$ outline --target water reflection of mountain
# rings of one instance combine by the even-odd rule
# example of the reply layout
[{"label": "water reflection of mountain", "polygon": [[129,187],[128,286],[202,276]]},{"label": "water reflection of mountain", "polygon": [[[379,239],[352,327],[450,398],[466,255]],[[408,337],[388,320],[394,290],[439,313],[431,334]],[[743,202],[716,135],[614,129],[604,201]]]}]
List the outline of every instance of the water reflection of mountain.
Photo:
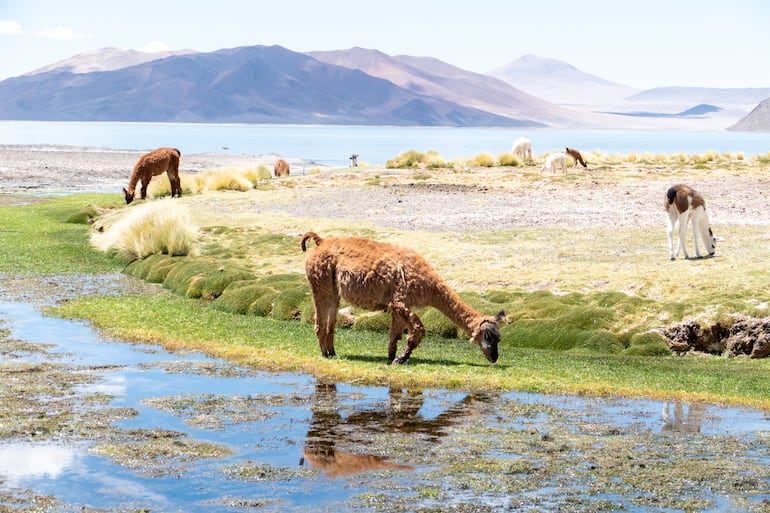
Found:
[{"label": "water reflection of mountain", "polygon": [[[452,404],[434,417],[428,418],[421,411],[425,403],[425,397],[421,391],[409,391],[398,388],[390,388],[388,402],[384,407],[362,409],[344,416],[339,413],[342,409],[335,384],[317,382],[315,390],[315,400],[303,451],[304,460],[316,467],[324,470],[331,477],[378,469],[414,470],[413,466],[403,464],[391,463],[388,456],[372,454],[371,448],[360,441],[367,440],[367,434],[379,432],[397,433],[411,436],[420,435],[433,444],[446,434],[445,429],[465,417],[480,414],[480,409],[488,400],[486,395],[471,394]],[[338,445],[352,446],[361,445],[361,452],[337,449]]]}]

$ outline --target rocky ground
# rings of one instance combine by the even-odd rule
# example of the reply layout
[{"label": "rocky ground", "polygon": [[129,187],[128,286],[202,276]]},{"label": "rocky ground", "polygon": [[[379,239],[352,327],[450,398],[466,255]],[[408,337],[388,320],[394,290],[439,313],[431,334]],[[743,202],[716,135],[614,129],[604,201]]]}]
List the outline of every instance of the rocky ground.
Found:
[{"label": "rocky ground", "polygon": [[[576,229],[600,226],[618,227],[659,226],[664,230],[663,195],[673,183],[650,166],[635,165],[611,171],[619,178],[608,181],[603,168],[578,169],[579,180],[567,183],[547,175],[540,176],[537,166],[522,169],[490,168],[433,173],[430,181],[418,178],[422,170],[361,169],[323,169],[311,162],[286,158],[292,168],[293,188],[317,188],[317,200],[275,207],[290,214],[303,217],[367,218],[379,225],[407,229],[439,230],[538,227],[567,227]],[[73,147],[0,145],[0,202],[4,193],[121,192],[141,152]],[[694,172],[687,184],[706,194],[712,224],[745,224],[770,225],[770,179],[763,176],[704,175]],[[216,153],[183,155],[179,170],[184,173],[196,173],[208,169],[267,166],[271,171],[277,155],[233,155]],[[403,212],[422,212],[418,226]],[[364,183],[378,184],[382,187],[358,187]],[[306,174],[311,167],[322,172]]]}]

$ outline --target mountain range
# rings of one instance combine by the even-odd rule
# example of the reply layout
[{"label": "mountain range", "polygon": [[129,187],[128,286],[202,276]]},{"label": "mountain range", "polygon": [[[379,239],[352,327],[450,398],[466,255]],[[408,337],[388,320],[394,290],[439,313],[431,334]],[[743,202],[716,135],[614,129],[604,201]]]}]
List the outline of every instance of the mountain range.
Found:
[{"label": "mountain range", "polygon": [[249,46],[204,53],[188,50],[158,54],[108,48],[82,54],[0,82],[0,119],[114,121],[214,122],[450,126],[594,128],[705,128],[737,126],[742,117],[770,94],[770,89],[661,88],[641,91],[585,73],[564,62],[528,55],[486,74],[470,72],[431,57],[390,56],[374,49],[352,48],[347,50],[300,53],[278,46]]}]

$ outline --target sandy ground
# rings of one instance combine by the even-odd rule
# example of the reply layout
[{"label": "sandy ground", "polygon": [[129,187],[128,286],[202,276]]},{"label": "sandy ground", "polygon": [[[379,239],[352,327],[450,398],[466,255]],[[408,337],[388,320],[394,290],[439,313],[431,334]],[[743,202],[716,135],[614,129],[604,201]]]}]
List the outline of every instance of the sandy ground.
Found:
[{"label": "sandy ground", "polygon": [[[673,178],[664,178],[655,170],[634,170],[621,180],[605,180],[609,171],[598,169],[571,169],[580,179],[564,182],[547,175],[536,180],[515,178],[516,173],[537,172],[538,166],[523,171],[498,168],[471,170],[459,173],[434,171],[429,181],[418,178],[419,170],[353,169],[324,169],[319,173],[307,174],[316,164],[297,158],[285,158],[292,166],[291,185],[301,200],[271,205],[270,209],[298,216],[349,219],[367,219],[378,225],[403,229],[436,230],[473,230],[552,226],[575,228],[608,226],[612,227],[659,226],[664,230],[663,196],[668,187],[682,180],[706,195],[712,225],[719,236],[719,224],[745,224],[770,225],[770,179],[759,173],[741,177],[733,173],[694,173],[690,180],[685,170]],[[90,191],[121,193],[141,152],[72,147],[0,145],[0,193],[52,193]],[[273,166],[278,155],[191,154],[182,156],[180,170],[187,173],[229,167]]]}]

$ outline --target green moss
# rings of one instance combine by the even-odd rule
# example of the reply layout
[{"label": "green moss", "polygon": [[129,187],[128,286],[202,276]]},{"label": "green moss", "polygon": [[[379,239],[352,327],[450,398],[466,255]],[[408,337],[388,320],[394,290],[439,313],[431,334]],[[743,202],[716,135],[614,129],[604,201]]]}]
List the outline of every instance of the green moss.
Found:
[{"label": "green moss", "polygon": [[357,330],[380,331],[388,331],[391,323],[391,314],[384,312],[368,312],[357,315],[353,328]]},{"label": "green moss", "polygon": [[[254,280],[242,280],[232,282],[223,290],[222,294],[211,303],[212,308],[222,311],[239,314],[248,314],[253,313],[253,303],[266,294],[271,294],[271,304],[273,299],[278,292],[275,288],[258,283]],[[266,315],[266,313],[261,313],[261,315]]]},{"label": "green moss", "polygon": [[427,332],[436,335],[447,338],[459,338],[461,330],[459,330],[457,326],[439,311],[433,308],[427,308],[418,314],[423,322]]},{"label": "green moss", "polygon": [[277,295],[273,302],[273,308],[269,315],[273,318],[283,320],[298,320],[306,305],[311,302],[309,286],[301,286],[285,290]]},{"label": "green moss", "polygon": [[136,260],[130,263],[126,268],[124,272],[132,276],[154,283],[162,283],[166,278],[168,273],[177,265],[185,261],[184,257],[172,256],[164,254],[154,254],[140,260]]},{"label": "green moss", "polygon": [[671,354],[665,339],[660,333],[654,332],[647,332],[633,335],[630,340],[628,348],[623,351],[623,354],[637,356],[663,356]]},{"label": "green moss", "polygon": [[252,278],[254,276],[235,262],[208,259],[204,258],[190,258],[179,263],[170,269],[164,281],[163,286],[179,294],[192,298],[206,298],[213,299],[221,295],[222,291],[232,282]]},{"label": "green moss", "polygon": [[87,205],[78,211],[70,215],[66,219],[66,223],[81,224],[90,224],[99,214],[98,210],[92,205]]},{"label": "green moss", "polygon": [[271,313],[273,308],[273,303],[279,292],[274,289],[267,291],[263,294],[252,301],[249,306],[247,314],[265,317]]}]

